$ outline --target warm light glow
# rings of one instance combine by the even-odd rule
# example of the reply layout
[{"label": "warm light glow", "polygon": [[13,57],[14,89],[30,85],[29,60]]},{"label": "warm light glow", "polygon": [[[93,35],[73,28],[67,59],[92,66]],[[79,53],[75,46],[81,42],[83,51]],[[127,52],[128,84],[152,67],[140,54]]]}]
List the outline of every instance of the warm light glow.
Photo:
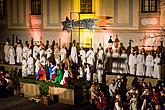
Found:
[{"label": "warm light glow", "polygon": [[159,47],[161,38],[158,33],[154,33],[153,31],[153,33],[149,32],[148,33],[144,33],[144,34],[141,40],[141,48],[139,49],[144,48],[145,50],[149,50],[149,51],[154,49],[155,51],[156,49],[158,45]]},{"label": "warm light glow", "polygon": [[60,31],[59,38],[59,44],[60,46],[64,45],[69,46],[65,44],[69,44],[70,40],[70,33],[69,33],[66,31],[62,31],[61,33]]},{"label": "warm light glow", "polygon": [[42,40],[42,36],[41,32],[42,28],[41,29],[42,24],[41,19],[35,16],[30,16],[30,21],[29,22],[31,30],[30,33],[31,38],[33,38],[33,41],[37,43],[44,42]]},{"label": "warm light glow", "polygon": [[91,40],[93,40],[94,36],[94,32],[93,31],[86,29],[84,29],[80,31],[80,45],[86,48],[90,48],[91,46]]}]

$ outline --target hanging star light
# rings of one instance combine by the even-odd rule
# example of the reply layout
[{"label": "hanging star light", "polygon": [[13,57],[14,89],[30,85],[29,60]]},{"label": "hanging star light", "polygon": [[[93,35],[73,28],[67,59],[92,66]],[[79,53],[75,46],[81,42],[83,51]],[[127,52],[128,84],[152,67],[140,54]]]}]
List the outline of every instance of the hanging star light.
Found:
[{"label": "hanging star light", "polygon": [[67,18],[66,16],[66,20],[62,22],[63,26],[63,31],[65,31],[65,30],[69,32],[74,29],[74,28],[79,27],[91,30],[94,30],[95,24],[96,21],[97,23],[98,19],[84,19],[75,21],[73,20],[69,20],[68,16]]}]

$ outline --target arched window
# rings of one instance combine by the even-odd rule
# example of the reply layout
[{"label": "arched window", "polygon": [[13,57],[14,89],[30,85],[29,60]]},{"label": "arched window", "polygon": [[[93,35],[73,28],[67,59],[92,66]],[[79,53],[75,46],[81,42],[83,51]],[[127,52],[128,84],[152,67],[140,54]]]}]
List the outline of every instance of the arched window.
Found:
[{"label": "arched window", "polygon": [[92,0],[80,0],[80,12],[83,13],[92,13]]},{"label": "arched window", "polygon": [[31,0],[31,15],[41,15],[41,0]]},{"label": "arched window", "polygon": [[142,12],[157,12],[157,0],[142,0]]}]

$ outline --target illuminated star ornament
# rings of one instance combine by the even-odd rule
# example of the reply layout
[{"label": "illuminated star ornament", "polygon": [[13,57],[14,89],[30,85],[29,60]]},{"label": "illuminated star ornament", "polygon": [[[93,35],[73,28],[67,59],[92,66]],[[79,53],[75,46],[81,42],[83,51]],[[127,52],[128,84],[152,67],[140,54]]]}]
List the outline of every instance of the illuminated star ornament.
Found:
[{"label": "illuminated star ornament", "polygon": [[67,18],[66,16],[66,20],[62,22],[63,26],[63,31],[67,30],[65,31],[69,32],[74,29],[74,28],[79,27],[91,30],[93,30],[95,26],[95,22],[99,21],[97,20],[99,19],[84,19],[76,21],[72,20],[69,20],[68,16]]},{"label": "illuminated star ornament", "polygon": [[68,16],[67,18],[66,16],[66,20],[62,22],[63,26],[63,32],[65,30],[69,32],[73,29],[72,23],[73,25],[73,20],[69,20]]}]

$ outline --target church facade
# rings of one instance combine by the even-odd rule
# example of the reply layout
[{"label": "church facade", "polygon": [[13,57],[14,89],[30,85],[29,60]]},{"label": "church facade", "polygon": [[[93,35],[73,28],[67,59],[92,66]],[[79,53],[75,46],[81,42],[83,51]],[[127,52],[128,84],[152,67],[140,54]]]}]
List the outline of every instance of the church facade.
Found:
[{"label": "church facade", "polygon": [[[117,35],[119,42],[123,42],[124,46],[128,46],[128,40],[133,40],[132,45],[135,46],[143,47],[147,49],[156,48],[156,46],[160,45],[160,41],[165,41],[165,31],[164,33],[165,25],[165,0],[0,0],[0,38],[1,36],[0,42],[4,43],[8,37],[12,41],[17,35],[17,38],[22,40],[22,42],[28,41],[30,42],[32,38],[36,42],[40,41],[45,43],[47,40],[52,41],[54,40],[61,45],[64,43],[68,44],[70,42],[74,40],[80,43],[81,46],[88,47],[97,47],[100,42],[105,48],[109,46],[108,40],[111,35],[114,42]],[[69,32],[63,30],[63,26],[61,22],[66,20],[66,16],[71,20],[94,19],[99,19],[95,26],[93,30],[86,29],[78,27],[73,29]]]}]

